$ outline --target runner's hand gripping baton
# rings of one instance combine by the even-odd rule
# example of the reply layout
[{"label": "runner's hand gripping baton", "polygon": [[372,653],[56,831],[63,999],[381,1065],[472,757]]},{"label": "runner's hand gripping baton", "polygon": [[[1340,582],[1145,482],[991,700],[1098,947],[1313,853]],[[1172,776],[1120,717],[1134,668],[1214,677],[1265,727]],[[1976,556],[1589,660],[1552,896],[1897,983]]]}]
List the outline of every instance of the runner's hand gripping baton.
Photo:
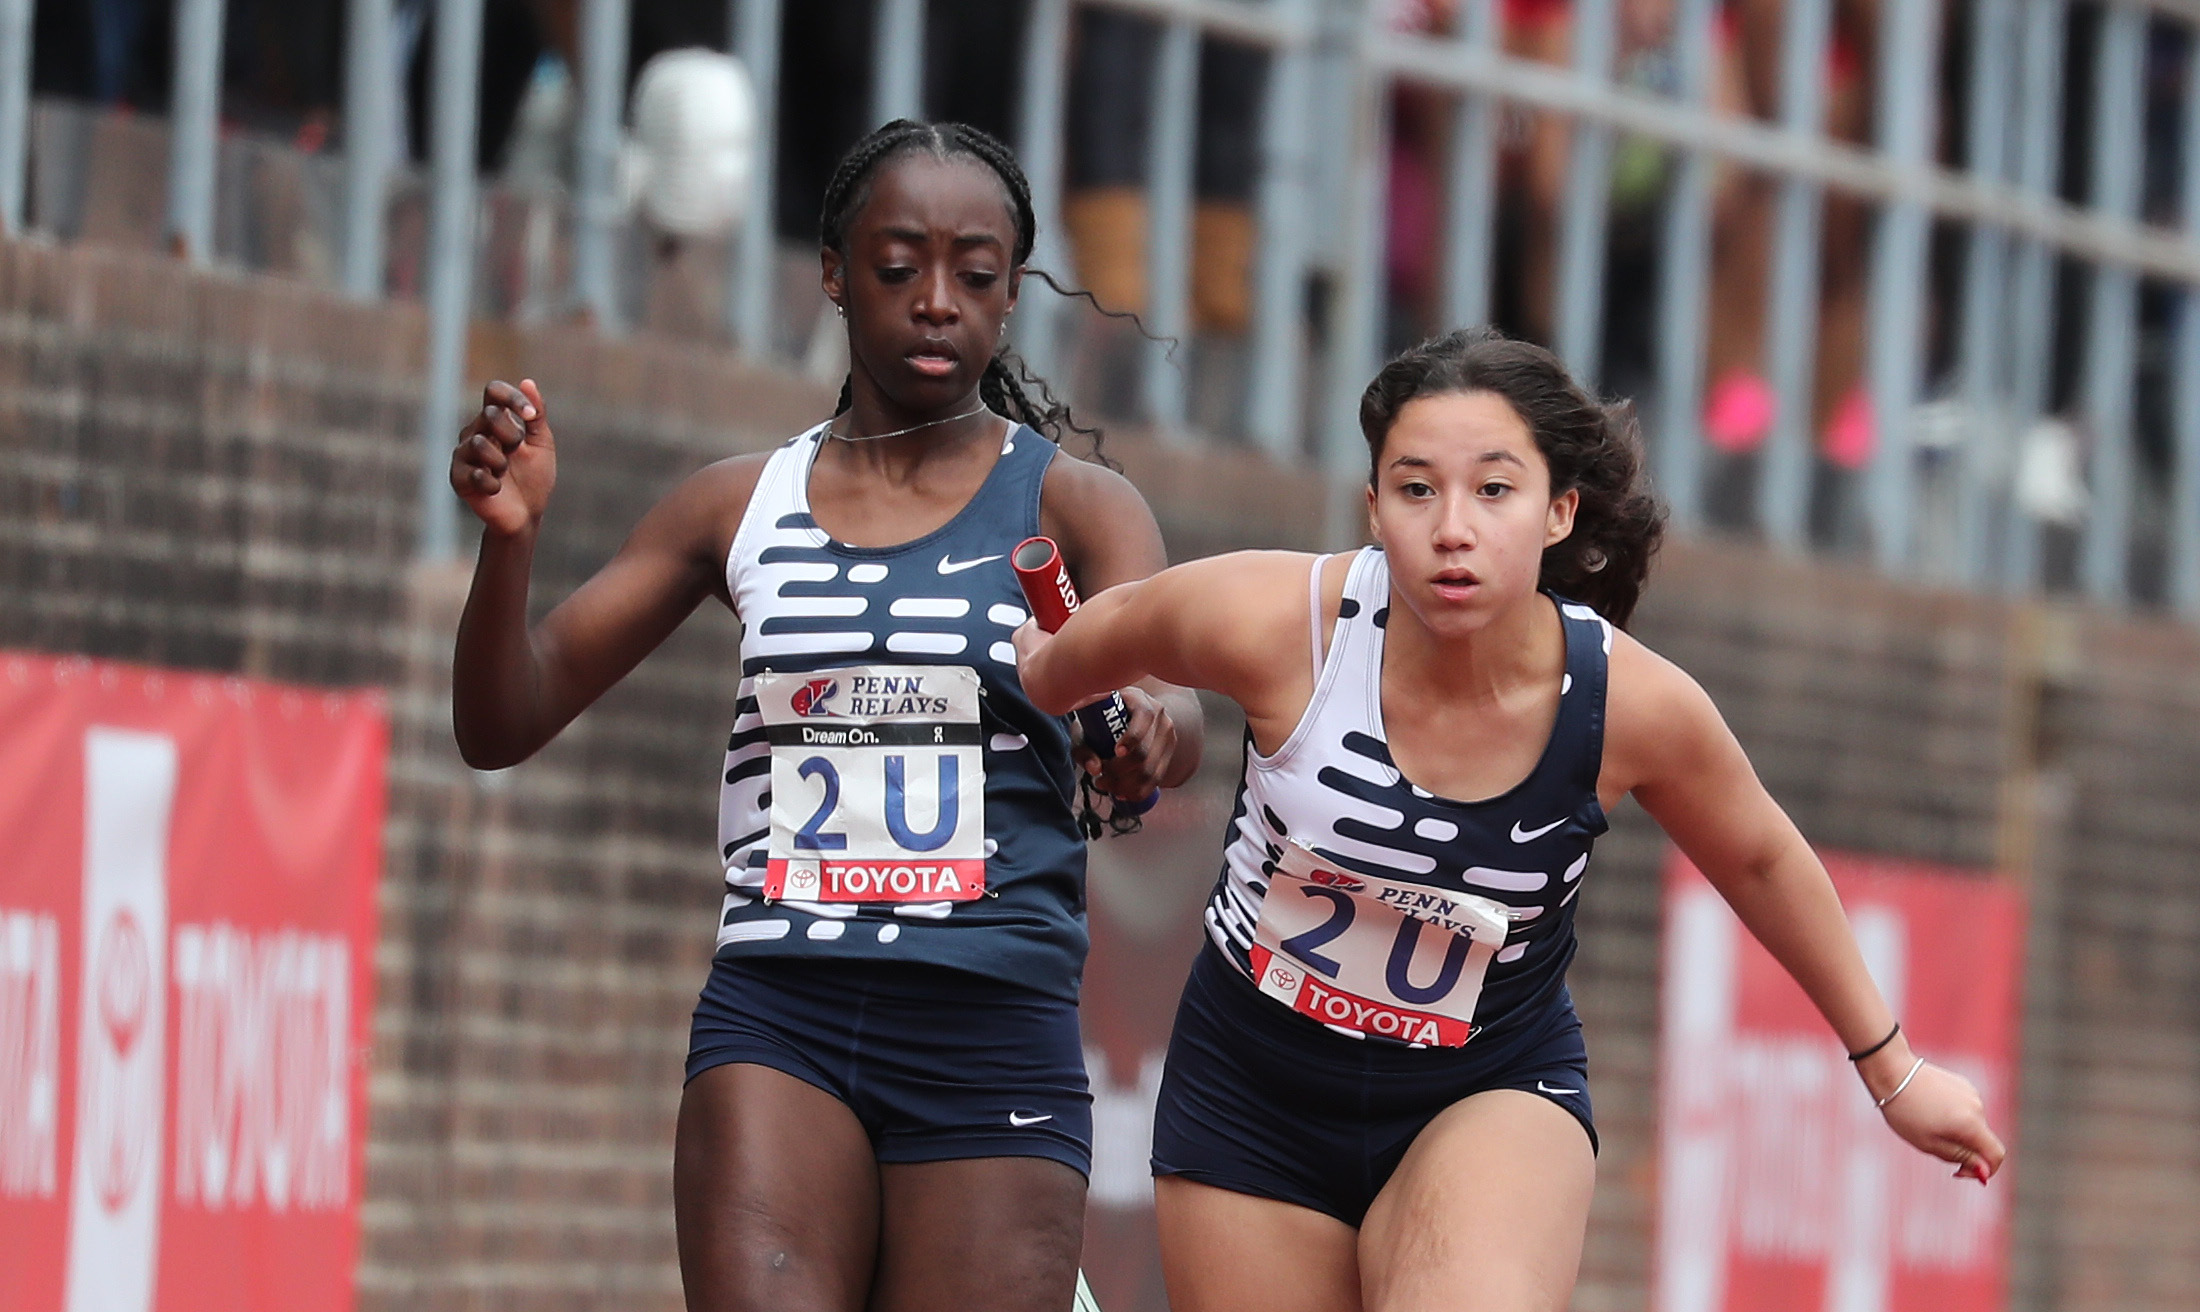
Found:
[{"label": "runner's hand gripping baton", "polygon": [[[1055,541],[1043,536],[1033,536],[1016,546],[1010,561],[1038,626],[1048,633],[1056,632],[1079,607],[1080,599]],[[1087,745],[1102,759],[1111,759],[1129,726],[1130,714],[1120,692],[1114,692],[1073,712]],[[1145,813],[1160,799],[1158,788],[1142,799],[1127,801],[1115,799],[1116,814],[1126,817]]]}]

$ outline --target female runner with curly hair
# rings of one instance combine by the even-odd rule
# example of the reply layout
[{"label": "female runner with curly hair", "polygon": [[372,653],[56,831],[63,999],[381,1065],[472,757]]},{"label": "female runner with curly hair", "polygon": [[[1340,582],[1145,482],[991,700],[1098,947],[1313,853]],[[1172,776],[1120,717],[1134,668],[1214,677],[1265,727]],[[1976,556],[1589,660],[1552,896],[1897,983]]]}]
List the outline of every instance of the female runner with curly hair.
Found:
[{"label": "female runner with curly hair", "polygon": [[1693,860],[1818,1006],[1897,1135],[1984,1183],[2004,1156],[1969,1084],[1913,1055],[1867,973],[1823,866],[1759,781],[1710,700],[1687,675],[1624,633],[1662,530],[1625,413],[1596,404],[1545,350],[1485,333],[1457,332],[1406,352],[1383,369],[1361,399],[1373,547],[1339,556],[1248,552],[1189,563],[1091,599],[1051,640],[1029,625],[1018,633],[1026,690],[1042,708],[1061,709],[1133,678],[1153,676],[1231,696],[1248,719],[1243,781],[1198,956],[1176,1021],[1157,1113],[1153,1155],[1165,1271],[1174,1310],[1564,1309],[1576,1276],[1592,1191],[1596,1145],[1581,1030],[1565,986],[1577,892],[1609,807],[1632,794]]}]

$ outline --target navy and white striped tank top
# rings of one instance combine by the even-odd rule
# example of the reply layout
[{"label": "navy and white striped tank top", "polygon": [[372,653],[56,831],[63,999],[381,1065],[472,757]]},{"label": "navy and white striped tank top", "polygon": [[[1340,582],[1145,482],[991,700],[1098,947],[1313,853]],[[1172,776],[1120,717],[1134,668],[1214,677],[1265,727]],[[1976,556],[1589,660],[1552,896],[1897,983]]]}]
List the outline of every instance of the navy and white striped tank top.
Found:
[{"label": "navy and white striped tank top", "polygon": [[[940,529],[900,546],[867,549],[834,541],[817,525],[806,494],[811,467],[824,437],[823,425],[791,440],[769,458],[729,552],[726,579],[742,629],[739,701],[724,766],[718,831],[726,884],[716,947],[720,954],[900,959],[958,968],[1074,1000],[1089,940],[1084,918],[1085,849],[1072,810],[1075,789],[1066,720],[1040,713],[1021,692],[1010,635],[1027,614],[1008,556],[1020,541],[1039,532],[1041,483],[1059,449],[1043,436],[1021,425],[1008,432],[999,459],[969,503]],[[759,673],[802,674],[863,666],[963,666],[977,675],[984,786],[984,895],[968,901],[818,902],[764,897],[771,823],[772,751],[756,692]]]},{"label": "navy and white striped tank top", "polygon": [[1223,870],[1204,914],[1210,937],[1237,969],[1251,977],[1255,927],[1286,842],[1295,840],[1340,869],[1372,877],[1476,894],[1511,909],[1511,928],[1484,977],[1473,1020],[1477,1031],[1533,1017],[1558,994],[1575,950],[1573,907],[1595,838],[1608,827],[1596,790],[1602,761],[1605,697],[1612,626],[1587,607],[1555,598],[1562,620],[1566,655],[1559,710],[1546,748],[1528,777],[1500,796],[1470,803],[1435,796],[1406,780],[1391,758],[1383,725],[1380,676],[1391,596],[1386,557],[1373,547],[1361,550],[1349,569],[1340,610],[1326,653],[1320,648],[1319,559],[1313,568],[1315,691],[1295,730],[1273,755],[1262,757],[1247,734],[1241,787],[1226,837]]}]

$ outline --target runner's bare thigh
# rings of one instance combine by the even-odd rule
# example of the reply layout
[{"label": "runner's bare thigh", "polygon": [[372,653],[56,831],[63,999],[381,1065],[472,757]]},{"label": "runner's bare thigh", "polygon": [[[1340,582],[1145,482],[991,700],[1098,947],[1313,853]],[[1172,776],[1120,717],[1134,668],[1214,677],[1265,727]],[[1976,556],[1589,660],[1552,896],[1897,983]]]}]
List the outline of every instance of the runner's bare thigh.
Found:
[{"label": "runner's bare thigh", "polygon": [[738,1063],[712,1067],[687,1084],[679,1113],[675,1154],[675,1203],[680,1263],[689,1312],[862,1312],[869,1294],[879,1233],[879,1169],[864,1130],[847,1106],[808,1083],[769,1067]]}]

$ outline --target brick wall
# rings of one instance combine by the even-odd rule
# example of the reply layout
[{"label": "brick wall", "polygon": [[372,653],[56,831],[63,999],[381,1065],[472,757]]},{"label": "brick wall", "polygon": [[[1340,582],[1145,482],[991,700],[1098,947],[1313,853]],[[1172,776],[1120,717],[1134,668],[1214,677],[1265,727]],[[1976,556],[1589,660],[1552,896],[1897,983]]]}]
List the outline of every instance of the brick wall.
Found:
[{"label": "brick wall", "polygon": [[[730,711],[733,625],[703,614],[533,762],[489,777],[464,769],[450,746],[443,679],[465,569],[410,562],[421,318],[409,306],[354,306],[287,283],[192,274],[142,253],[0,243],[0,643],[306,681],[389,685],[396,719],[360,1286],[367,1308],[679,1307],[670,1228],[669,1148],[688,1010],[704,973],[717,894],[711,780]],[[1819,843],[2010,870],[2042,911],[2033,947],[2016,1285],[2026,1307],[2168,1309],[2200,1305],[2200,828],[2189,799],[2200,780],[2200,642],[2190,630],[1897,589],[1841,570],[1684,544],[1668,552],[1637,631],[1710,687],[1774,791]],[[822,392],[679,344],[482,326],[474,337],[471,375],[532,373],[550,388],[563,476],[539,568],[540,599],[554,600],[606,556],[646,505],[688,468],[780,438],[823,411]],[[1216,706],[1207,772],[1155,814],[1148,833],[1095,851],[1087,1033],[1106,1109],[1087,1260],[1110,1311],[1160,1307],[1148,1212],[1137,1207],[1139,1081],[1165,1033],[1227,806],[1239,730]],[[1643,1309],[1651,1243],[1658,835],[1631,806],[1616,818],[1583,901],[1576,990],[1590,1033],[1605,1154],[1578,1307]],[[1236,454],[1193,455],[1130,437],[1111,444],[1154,503],[1177,554],[1318,540],[1325,490]]]}]

